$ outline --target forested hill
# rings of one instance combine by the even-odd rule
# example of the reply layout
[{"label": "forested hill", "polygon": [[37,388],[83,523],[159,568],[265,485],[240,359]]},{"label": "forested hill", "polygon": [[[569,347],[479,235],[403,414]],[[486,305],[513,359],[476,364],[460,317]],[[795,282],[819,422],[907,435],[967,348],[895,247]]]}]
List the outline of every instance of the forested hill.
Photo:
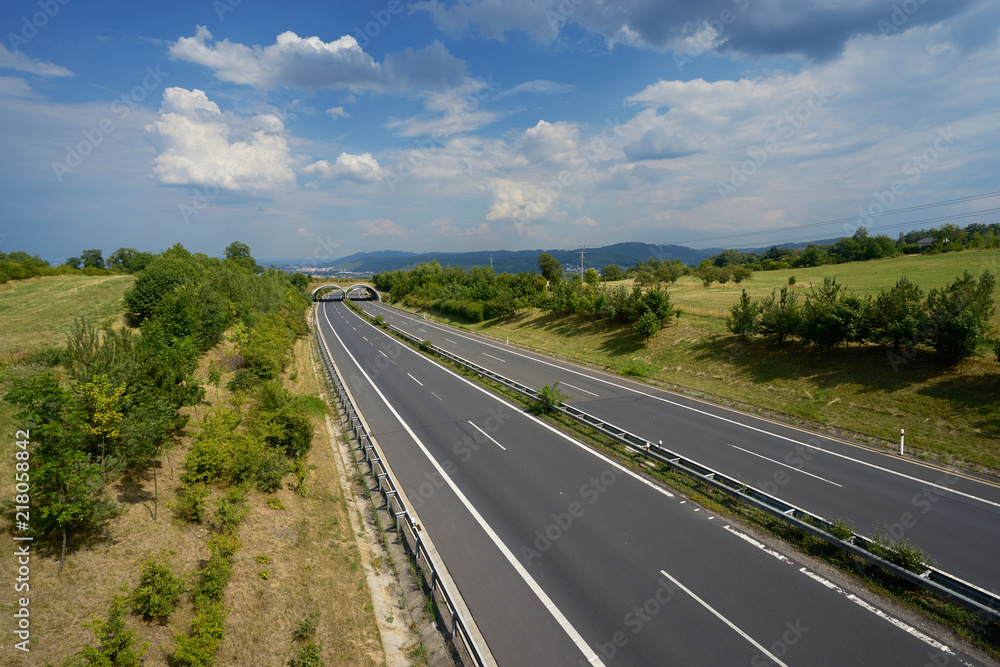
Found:
[{"label": "forested hill", "polygon": [[[567,268],[580,265],[580,253],[579,249],[553,250],[534,249],[519,251],[482,251],[459,253],[437,252],[418,254],[359,253],[335,260],[325,265],[326,269],[376,273],[400,269],[409,270],[421,264],[437,260],[442,266],[458,266],[467,270],[475,266],[489,266],[491,255],[495,272],[513,273],[538,270],[538,255],[543,252],[548,252]],[[659,259],[679,259],[686,264],[695,264],[720,250],[698,250],[672,244],[660,245],[637,242],[626,242],[603,247],[586,249],[585,264],[589,267],[601,267],[611,264],[618,264],[626,267],[653,257]]]}]

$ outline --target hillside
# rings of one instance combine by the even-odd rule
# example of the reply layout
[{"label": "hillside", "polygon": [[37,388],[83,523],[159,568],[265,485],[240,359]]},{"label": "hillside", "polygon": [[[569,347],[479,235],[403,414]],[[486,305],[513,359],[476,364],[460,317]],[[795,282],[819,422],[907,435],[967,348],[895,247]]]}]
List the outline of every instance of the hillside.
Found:
[{"label": "hillside", "polygon": [[[743,343],[726,331],[724,317],[744,287],[757,298],[782,285],[794,274],[800,295],[827,276],[836,276],[840,283],[861,294],[875,294],[905,275],[925,290],[946,285],[967,270],[977,275],[986,269],[1000,274],[1000,250],[903,257],[802,269],[755,273],[751,281],[741,286],[716,284],[706,289],[694,278],[682,278],[679,284],[668,287],[672,302],[684,310],[681,319],[673,321],[646,344],[628,325],[528,308],[508,321],[490,320],[475,324],[456,324],[564,357],[634,375],[684,391],[819,428],[852,434],[879,444],[898,443],[899,429],[906,428],[907,445],[927,458],[1000,472],[1000,404],[995,400],[1000,384],[1000,366],[992,352],[984,352],[959,364],[947,363],[925,348],[893,360],[887,349],[876,345],[841,347],[825,350],[796,341],[774,344],[756,338]],[[993,327],[1000,330],[1000,316],[993,314]],[[1000,289],[993,296],[1000,304]]]},{"label": "hillside", "polygon": [[[379,629],[367,574],[387,571],[370,548],[371,526],[351,524],[362,513],[350,503],[354,490],[345,491],[338,473],[333,434],[326,426],[327,405],[318,397],[323,390],[313,366],[309,338],[297,339],[290,364],[279,379],[292,395],[307,401],[315,442],[304,458],[304,484],[300,495],[287,482],[271,494],[250,493],[246,501],[247,515],[238,533],[242,547],[232,560],[232,580],[225,592],[225,633],[214,664],[285,664],[301,647],[291,637],[307,618],[318,619],[314,635],[329,665],[334,655],[343,664],[376,666],[387,662]],[[31,544],[30,595],[31,653],[14,650],[10,641],[0,651],[0,663],[10,665],[60,664],[94,637],[83,625],[94,617],[106,619],[111,599],[124,586],[134,591],[147,558],[158,557],[185,580],[185,591],[176,609],[163,622],[147,621],[137,615],[126,615],[125,622],[149,648],[142,664],[167,666],[176,648],[178,635],[188,632],[197,611],[191,597],[209,555],[206,542],[217,530],[217,506],[227,491],[213,485],[207,512],[216,519],[198,525],[178,518],[183,462],[206,416],[216,410],[235,409],[247,402],[246,394],[236,398],[225,386],[232,379],[235,345],[226,339],[200,357],[195,375],[207,391],[199,405],[180,408],[188,424],[172,438],[161,458],[146,472],[109,481],[109,496],[125,510],[95,534],[80,535],[71,543],[64,570],[58,577],[59,553],[40,540]],[[15,381],[52,370],[66,387],[70,381],[55,355],[38,351],[65,346],[67,328],[78,315],[115,325],[123,313],[122,295],[135,279],[131,276],[61,276],[14,281],[0,288],[0,396],[5,395]],[[10,403],[0,401],[0,476],[11,481],[14,474],[16,430],[26,428]],[[11,548],[0,560],[0,575],[12,583],[18,565]],[[400,645],[413,645],[402,609],[395,623]],[[17,597],[9,594],[0,599],[0,612],[13,619]],[[32,483],[40,466],[36,451],[29,445]],[[222,369],[219,386],[210,386],[209,366]],[[13,534],[12,513],[1,520],[5,531]],[[32,505],[30,522],[37,522],[39,507]],[[379,595],[394,595],[387,586]]]}]

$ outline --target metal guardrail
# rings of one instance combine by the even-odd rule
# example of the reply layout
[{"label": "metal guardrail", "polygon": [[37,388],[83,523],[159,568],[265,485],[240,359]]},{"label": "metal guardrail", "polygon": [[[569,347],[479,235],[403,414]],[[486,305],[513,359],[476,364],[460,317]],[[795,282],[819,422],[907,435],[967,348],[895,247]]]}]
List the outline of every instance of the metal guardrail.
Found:
[{"label": "metal guardrail", "polygon": [[[346,425],[353,434],[372,478],[376,481],[398,533],[404,537],[403,542],[415,559],[427,578],[424,583],[445,602],[444,608],[438,607],[453,643],[458,643],[477,667],[486,667],[496,665],[492,660],[488,660],[474,639],[467,623],[457,608],[456,597],[440,574],[444,567],[436,562],[420,534],[420,528],[412,512],[404,503],[397,483],[383,459],[380,448],[374,438],[368,431],[328,352],[316,338],[317,346],[329,386],[334,389]],[[319,330],[314,311],[313,324],[315,330]]]},{"label": "metal guardrail", "polygon": [[[596,430],[631,449],[758,509],[790,525],[844,550],[909,582],[934,593],[977,614],[990,622],[1000,623],[1000,596],[929,565],[924,572],[918,574],[899,566],[876,555],[869,550],[873,540],[855,532],[848,540],[842,540],[831,533],[834,524],[827,520],[710,468],[583,411],[563,403],[553,408],[580,423]],[[402,338],[432,350],[437,354],[481,375],[516,391],[531,400],[539,400],[538,391],[433,345],[425,346],[422,340],[386,322],[377,323]],[[358,312],[374,323],[375,318],[356,307]]]}]

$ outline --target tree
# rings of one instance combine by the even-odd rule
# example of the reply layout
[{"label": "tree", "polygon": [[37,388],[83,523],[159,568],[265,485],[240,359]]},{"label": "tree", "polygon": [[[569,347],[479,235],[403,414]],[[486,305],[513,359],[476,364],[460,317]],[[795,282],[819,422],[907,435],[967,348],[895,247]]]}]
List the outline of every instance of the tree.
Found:
[{"label": "tree", "polygon": [[753,270],[745,266],[737,266],[732,271],[731,277],[734,283],[740,284],[745,280],[751,279],[753,275]]},{"label": "tree", "polygon": [[124,295],[125,305],[131,316],[132,323],[137,326],[153,314],[160,302],[182,284],[202,282],[203,270],[189,258],[181,257],[179,250],[171,249],[168,253],[154,258],[144,271],[140,273],[133,286]]},{"label": "tree", "polygon": [[648,344],[649,339],[657,334],[660,328],[660,320],[652,311],[646,310],[641,317],[637,320],[633,326],[633,330],[635,334],[643,337]]},{"label": "tree", "polygon": [[82,251],[81,258],[85,268],[105,269],[105,262],[102,255],[102,251],[98,249],[90,249]]},{"label": "tree", "polygon": [[560,263],[549,253],[540,253],[538,260],[538,265],[543,276],[549,283],[555,284],[561,281],[561,277],[562,271]]},{"label": "tree", "polygon": [[955,360],[962,360],[974,354],[980,345],[987,341],[990,333],[990,320],[994,312],[993,292],[996,278],[989,271],[985,271],[977,282],[973,275],[967,271],[946,288],[930,290],[927,299],[927,308],[932,325],[929,343],[944,357]]},{"label": "tree", "polygon": [[85,646],[82,653],[86,665],[94,667],[139,667],[149,644],[145,643],[137,648],[136,630],[126,628],[126,619],[132,610],[132,604],[128,596],[123,593],[115,596],[109,609],[107,621],[104,621],[95,616],[90,623],[84,625],[92,630],[97,644],[96,646]]},{"label": "tree", "polygon": [[139,251],[133,248],[119,248],[107,258],[107,267],[127,273],[136,273],[145,269],[152,260],[154,256],[152,253]]},{"label": "tree", "polygon": [[558,390],[559,382],[555,382],[552,386],[546,385],[539,389],[537,395],[537,407],[539,411],[547,413],[558,407],[563,403],[571,400],[571,397]]},{"label": "tree", "polygon": [[897,353],[904,344],[911,348],[918,340],[926,314],[923,291],[904,276],[888,291],[883,290],[875,300],[871,313],[872,333],[874,340],[883,344],[890,344]]},{"label": "tree", "polygon": [[593,268],[588,268],[585,272],[583,278],[584,282],[591,285],[596,285],[600,280],[600,276],[597,270]]},{"label": "tree", "polygon": [[72,268],[77,269],[81,268],[83,260],[79,257],[70,257],[64,262],[64,266],[68,266]]},{"label": "tree", "polygon": [[759,332],[760,324],[759,320],[761,309],[760,303],[751,300],[745,288],[739,301],[731,307],[729,316],[727,316],[726,323],[727,330],[738,336],[742,341]]},{"label": "tree", "polygon": [[260,273],[264,270],[259,266],[251,255],[250,247],[242,242],[234,241],[225,250],[225,256],[226,260],[237,264],[254,273]]},{"label": "tree", "polygon": [[781,288],[780,293],[775,291],[761,303],[760,331],[763,335],[780,343],[790,336],[795,335],[798,331],[801,320],[801,310],[797,301],[797,294],[789,291],[787,286]]},{"label": "tree", "polygon": [[604,281],[618,281],[624,279],[624,275],[619,265],[615,264],[609,264],[602,269],[602,274]]},{"label": "tree", "polygon": [[86,419],[68,393],[60,388],[58,379],[50,372],[15,382],[3,400],[20,407],[19,416],[32,425],[31,432],[35,448],[32,467],[32,504],[40,509],[33,519],[34,528],[45,538],[53,540],[61,539],[60,575],[72,536],[76,533],[96,529],[121,512],[119,506],[105,497],[101,465],[93,462],[85,450],[85,442],[81,439]]}]

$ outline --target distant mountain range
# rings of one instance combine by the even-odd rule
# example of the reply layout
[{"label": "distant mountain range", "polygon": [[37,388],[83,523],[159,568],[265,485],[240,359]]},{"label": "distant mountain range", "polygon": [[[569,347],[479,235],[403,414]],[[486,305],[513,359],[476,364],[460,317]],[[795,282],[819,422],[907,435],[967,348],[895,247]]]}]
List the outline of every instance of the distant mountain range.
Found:
[{"label": "distant mountain range", "polygon": [[[421,264],[436,260],[443,266],[458,266],[467,270],[475,266],[488,266],[491,262],[495,271],[513,273],[538,270],[538,255],[547,251],[567,269],[580,266],[580,250],[559,249],[518,251],[497,250],[493,251],[416,253],[390,250],[355,254],[319,263],[287,262],[289,268],[306,268],[312,272],[325,274],[342,272],[363,273],[375,273],[400,269],[409,270]],[[695,249],[673,244],[650,244],[638,242],[624,242],[602,247],[584,248],[584,263],[586,267],[602,268],[610,263],[626,267],[651,258],[665,260],[678,259],[688,265],[697,265],[701,260],[722,252],[724,248]],[[773,246],[769,245],[758,248],[742,248],[741,251],[762,254]],[[805,247],[808,243],[778,244],[779,248]],[[833,243],[836,239],[814,242],[818,245]]]}]

